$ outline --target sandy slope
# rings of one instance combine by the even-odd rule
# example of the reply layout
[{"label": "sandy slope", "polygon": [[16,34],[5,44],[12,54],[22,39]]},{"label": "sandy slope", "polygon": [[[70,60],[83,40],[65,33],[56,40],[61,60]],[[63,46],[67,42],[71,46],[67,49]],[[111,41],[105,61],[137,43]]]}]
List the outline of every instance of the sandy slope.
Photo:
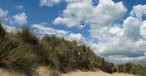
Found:
[{"label": "sandy slope", "polygon": [[0,70],[0,76],[25,76],[25,75],[18,73],[12,73],[8,71],[1,69]]},{"label": "sandy slope", "polygon": [[[51,71],[46,67],[37,67],[39,68],[35,69],[38,74],[32,76],[52,76],[51,73]],[[26,76],[26,75],[16,72],[14,72],[12,73],[2,69],[0,69],[0,76]]]},{"label": "sandy slope", "polygon": [[63,74],[60,76],[133,76],[135,75],[125,74],[119,73],[111,74],[105,73],[101,71],[93,72],[84,72],[79,71],[75,72],[72,72],[67,74]]}]

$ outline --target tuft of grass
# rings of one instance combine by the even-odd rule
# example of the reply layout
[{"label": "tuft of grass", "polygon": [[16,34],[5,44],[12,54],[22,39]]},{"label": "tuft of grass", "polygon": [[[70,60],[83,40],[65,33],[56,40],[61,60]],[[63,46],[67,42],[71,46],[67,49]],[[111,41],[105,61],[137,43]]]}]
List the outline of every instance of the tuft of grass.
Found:
[{"label": "tuft of grass", "polygon": [[49,65],[52,69],[56,69],[57,71],[59,63],[58,61],[58,58],[54,49],[55,45],[54,48],[51,42],[53,40],[50,40],[50,38],[46,36],[44,36],[41,41],[41,45],[43,46],[43,52],[44,50],[42,57],[44,60],[44,62],[42,62],[46,65]]},{"label": "tuft of grass", "polygon": [[37,42],[39,42],[37,37],[34,35],[30,29],[31,28],[26,27],[22,27],[24,28],[20,31],[17,31],[16,36],[17,40],[21,41],[21,42],[30,44],[35,45],[39,43]]},{"label": "tuft of grass", "polygon": [[[9,71],[14,71],[22,73],[27,75],[30,76],[34,73],[33,69],[35,66],[35,55],[29,51],[30,49],[26,46],[28,45],[23,44],[15,45],[18,43],[8,41],[4,41],[6,42],[0,43],[3,45],[0,45],[1,49],[0,50],[0,68],[3,68]],[[13,45],[14,47],[11,46]]]},{"label": "tuft of grass", "polygon": [[141,76],[146,76],[146,66],[142,66],[144,67],[139,67],[139,68],[135,73],[136,75]]}]

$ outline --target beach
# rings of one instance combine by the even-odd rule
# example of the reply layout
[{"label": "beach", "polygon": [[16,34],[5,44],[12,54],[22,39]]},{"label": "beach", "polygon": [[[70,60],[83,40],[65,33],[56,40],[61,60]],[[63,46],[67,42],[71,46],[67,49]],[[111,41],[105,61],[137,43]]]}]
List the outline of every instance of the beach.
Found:
[{"label": "beach", "polygon": [[63,76],[136,76],[134,75],[129,74],[117,73],[111,74],[100,71],[92,72],[88,72],[76,71],[77,72],[72,72],[65,74],[60,75]]}]

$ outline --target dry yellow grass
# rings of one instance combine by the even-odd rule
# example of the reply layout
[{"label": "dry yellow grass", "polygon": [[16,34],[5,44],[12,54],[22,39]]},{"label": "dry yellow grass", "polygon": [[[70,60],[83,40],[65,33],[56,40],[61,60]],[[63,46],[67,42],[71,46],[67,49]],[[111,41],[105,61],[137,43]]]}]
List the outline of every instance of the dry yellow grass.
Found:
[{"label": "dry yellow grass", "polygon": [[125,74],[120,73],[110,74],[100,71],[94,72],[84,72],[79,71],[75,72],[72,72],[67,74],[63,74],[60,76],[133,76],[135,75]]}]

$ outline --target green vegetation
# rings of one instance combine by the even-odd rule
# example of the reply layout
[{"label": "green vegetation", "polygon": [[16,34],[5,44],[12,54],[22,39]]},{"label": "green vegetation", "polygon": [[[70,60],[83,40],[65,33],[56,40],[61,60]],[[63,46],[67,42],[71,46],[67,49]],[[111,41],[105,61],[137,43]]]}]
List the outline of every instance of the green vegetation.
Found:
[{"label": "green vegetation", "polygon": [[146,76],[146,66],[144,65],[140,67],[139,68],[134,74],[138,75],[139,76]]},{"label": "green vegetation", "polygon": [[138,76],[145,76],[146,74],[146,66],[141,64],[125,63],[127,64],[125,64],[115,65],[113,72],[119,72],[131,74],[134,74]]},{"label": "green vegetation", "polygon": [[[117,72],[131,73],[135,74],[140,75],[140,74],[144,76],[146,72],[145,73],[146,68],[139,65],[130,64],[130,63],[125,64],[121,65],[117,65],[115,66],[114,64],[106,62],[102,57],[101,59],[98,55],[97,57],[90,48],[85,46],[85,45],[78,46],[76,42],[77,41],[72,41],[72,42],[64,40],[63,38],[58,38],[54,36],[45,36],[40,39],[34,35],[32,31],[29,28],[25,27],[20,31],[18,31],[15,33],[9,33],[4,30],[1,23],[0,26],[0,68],[4,69],[11,72],[17,72],[22,73],[28,76],[32,76],[37,73],[33,70],[40,66],[47,66],[51,71],[53,76],[59,76],[58,72],[62,72],[64,73],[76,70],[77,69],[84,71],[95,71],[98,69],[102,70],[102,71],[110,73]],[[117,69],[118,67],[118,71]]]}]

